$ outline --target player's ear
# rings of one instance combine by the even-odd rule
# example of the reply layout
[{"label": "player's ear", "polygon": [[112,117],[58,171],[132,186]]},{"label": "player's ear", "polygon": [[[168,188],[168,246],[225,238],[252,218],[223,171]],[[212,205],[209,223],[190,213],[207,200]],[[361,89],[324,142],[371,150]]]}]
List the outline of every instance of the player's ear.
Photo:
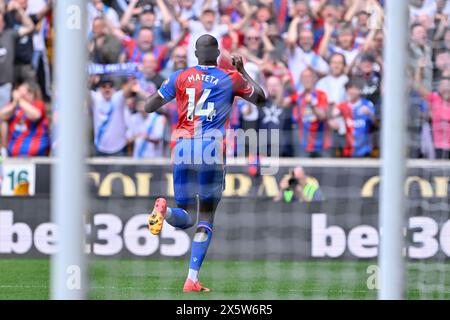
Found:
[{"label": "player's ear", "polygon": [[198,59],[198,53],[196,49],[195,51],[195,55]]},{"label": "player's ear", "polygon": [[219,51],[221,50],[217,49],[217,57],[219,57],[221,52]]}]

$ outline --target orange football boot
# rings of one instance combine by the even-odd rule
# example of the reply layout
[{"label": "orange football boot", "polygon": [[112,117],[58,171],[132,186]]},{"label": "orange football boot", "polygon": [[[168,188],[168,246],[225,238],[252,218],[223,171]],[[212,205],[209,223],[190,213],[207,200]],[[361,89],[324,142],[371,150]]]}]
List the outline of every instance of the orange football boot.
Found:
[{"label": "orange football boot", "polygon": [[185,283],[183,288],[183,292],[187,293],[188,292],[210,292],[210,289],[203,286],[199,281],[195,282],[193,280],[189,279],[187,279]]},{"label": "orange football boot", "polygon": [[155,202],[154,208],[148,219],[148,227],[150,231],[153,235],[158,235],[162,229],[167,209],[167,203],[166,199],[162,198],[158,198]]}]

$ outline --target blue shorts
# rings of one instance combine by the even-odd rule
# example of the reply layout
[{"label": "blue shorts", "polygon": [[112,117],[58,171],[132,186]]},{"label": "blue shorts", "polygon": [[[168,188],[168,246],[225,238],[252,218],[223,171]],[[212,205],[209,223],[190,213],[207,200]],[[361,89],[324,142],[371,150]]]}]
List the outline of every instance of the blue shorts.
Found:
[{"label": "blue shorts", "polygon": [[225,170],[223,150],[221,142],[211,139],[206,140],[196,139],[178,139],[173,154],[173,180],[175,200],[178,205],[195,204],[197,194],[202,202],[213,202],[217,203],[220,201],[224,187]]}]

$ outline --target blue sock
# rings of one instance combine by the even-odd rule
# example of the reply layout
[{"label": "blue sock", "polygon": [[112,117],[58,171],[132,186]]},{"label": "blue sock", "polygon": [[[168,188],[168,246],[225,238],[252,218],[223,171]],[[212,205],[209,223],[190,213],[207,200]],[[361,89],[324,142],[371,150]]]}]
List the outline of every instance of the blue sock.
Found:
[{"label": "blue sock", "polygon": [[177,228],[184,229],[191,228],[194,224],[194,222],[190,214],[185,211],[184,209],[178,208],[167,208],[167,210],[165,220],[171,225]]},{"label": "blue sock", "polygon": [[206,233],[197,231],[195,235],[192,243],[191,256],[190,261],[188,278],[194,281],[194,282],[198,281],[198,273],[201,267],[203,261],[205,257],[212,237],[213,228],[213,224],[204,221],[200,221],[196,229],[202,228],[206,230]]}]

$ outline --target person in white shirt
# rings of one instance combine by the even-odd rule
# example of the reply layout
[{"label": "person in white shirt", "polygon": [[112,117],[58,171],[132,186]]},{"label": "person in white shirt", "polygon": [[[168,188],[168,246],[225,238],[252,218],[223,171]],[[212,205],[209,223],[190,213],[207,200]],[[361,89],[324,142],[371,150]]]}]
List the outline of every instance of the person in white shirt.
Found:
[{"label": "person in white shirt", "polygon": [[133,158],[137,159],[161,157],[163,156],[163,139],[166,122],[166,118],[162,115],[158,113],[153,113],[149,114],[145,112],[145,100],[141,99],[137,102],[137,112],[131,115],[128,125],[127,134],[128,143],[133,143],[134,146],[133,151]]},{"label": "person in white shirt", "polygon": [[96,91],[91,91],[91,108],[93,117],[94,131],[94,141],[96,152],[96,156],[125,156],[127,143],[126,134],[126,123],[125,118],[126,100],[124,90],[115,91],[113,85],[113,81],[107,77],[103,77],[99,83],[99,89]]},{"label": "person in white shirt", "polygon": [[337,105],[346,100],[346,91],[345,86],[349,79],[345,72],[346,64],[344,55],[338,53],[334,53],[330,58],[330,74],[318,81],[317,86],[316,84],[317,89],[324,91],[327,95],[330,106]]},{"label": "person in white shirt", "polygon": [[296,88],[301,90],[300,85],[300,76],[305,69],[309,68],[313,70],[322,77],[329,72],[329,67],[327,63],[320,55],[313,51],[314,43],[314,36],[312,31],[308,29],[302,29],[299,33],[298,45],[294,45],[298,42],[295,35],[289,35],[289,41],[287,41],[288,47],[290,45],[288,57],[288,65],[292,75]]}]

